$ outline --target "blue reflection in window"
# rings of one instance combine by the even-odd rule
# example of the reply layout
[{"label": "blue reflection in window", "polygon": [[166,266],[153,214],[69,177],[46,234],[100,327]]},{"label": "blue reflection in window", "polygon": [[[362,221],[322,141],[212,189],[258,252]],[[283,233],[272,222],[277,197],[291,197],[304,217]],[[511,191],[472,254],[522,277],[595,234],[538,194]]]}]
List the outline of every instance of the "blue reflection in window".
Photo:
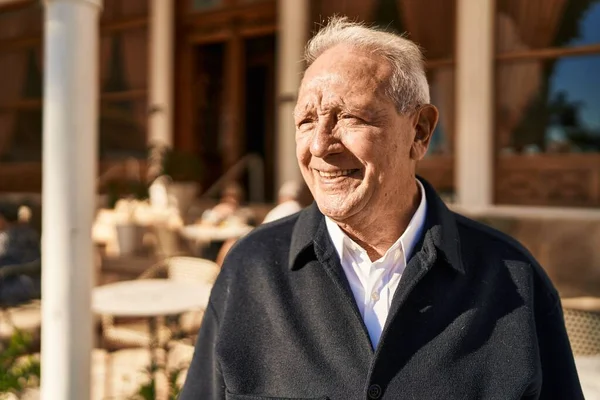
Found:
[{"label": "blue reflection in window", "polygon": [[600,73],[600,55],[586,56],[562,58],[555,61],[552,75],[548,78],[549,92],[547,106],[550,114],[545,136],[547,149],[564,142],[570,142],[570,151],[600,151]]},{"label": "blue reflection in window", "polygon": [[192,8],[195,10],[203,10],[211,8],[213,8],[220,5],[222,1],[218,0],[193,0],[192,3]]},{"label": "blue reflection in window", "polygon": [[600,43],[600,3],[596,0],[595,0],[588,10],[585,11],[578,23],[578,35],[567,42],[565,45],[569,47],[594,44]]}]

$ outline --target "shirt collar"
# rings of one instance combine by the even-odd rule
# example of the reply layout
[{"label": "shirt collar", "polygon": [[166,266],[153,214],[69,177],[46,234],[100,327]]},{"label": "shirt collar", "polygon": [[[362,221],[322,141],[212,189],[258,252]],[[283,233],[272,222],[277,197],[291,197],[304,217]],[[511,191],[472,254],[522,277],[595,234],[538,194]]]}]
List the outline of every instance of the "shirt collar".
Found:
[{"label": "shirt collar", "polygon": [[[419,177],[418,179],[424,189],[426,196],[425,224],[422,228],[422,234],[416,236],[414,245],[424,249],[437,249],[450,266],[459,272],[466,273],[466,267],[462,262],[460,241],[455,214],[449,210],[428,182]],[[331,251],[336,252],[331,238],[328,234],[324,217],[315,202],[300,213],[293,230],[289,255],[289,268],[298,270],[306,259],[304,255],[314,258],[314,251],[315,241],[320,241],[323,246],[329,246],[324,242],[330,242]],[[312,255],[308,255],[309,250]]]},{"label": "shirt collar", "polygon": [[[410,258],[417,243],[422,235],[426,217],[427,203],[427,198],[424,187],[419,180],[416,180],[421,196],[419,205],[412,217],[405,231],[390,248],[391,251],[401,245],[405,266]],[[357,244],[332,220],[325,215],[326,228],[338,255],[341,261],[343,259],[344,251],[350,249],[354,251],[364,252],[364,250]]]}]

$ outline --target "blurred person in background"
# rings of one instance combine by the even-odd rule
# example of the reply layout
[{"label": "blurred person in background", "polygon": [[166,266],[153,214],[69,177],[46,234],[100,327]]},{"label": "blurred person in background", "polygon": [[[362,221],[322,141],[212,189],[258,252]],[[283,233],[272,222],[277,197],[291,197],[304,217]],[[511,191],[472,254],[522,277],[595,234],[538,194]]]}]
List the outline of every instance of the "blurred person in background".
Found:
[{"label": "blurred person in background", "polygon": [[230,182],[224,187],[218,204],[212,208],[207,210],[202,214],[200,223],[208,225],[221,225],[229,222],[233,220],[233,222],[243,222],[244,216],[239,213],[242,211],[241,204],[244,198],[244,191],[238,183],[234,182]]},{"label": "blurred person in background", "polygon": [[[20,265],[32,262],[40,259],[41,255],[39,234],[26,222],[19,219],[24,219],[24,209],[10,202],[1,202],[0,207],[0,269],[7,266]],[[40,282],[38,278],[26,275],[18,275],[0,279],[0,304],[15,304],[26,301],[39,295]]]},{"label": "blurred person in background", "polygon": [[299,182],[293,181],[288,181],[282,185],[278,193],[278,204],[264,217],[263,224],[288,216],[300,211],[303,208],[300,203],[300,199],[302,190],[302,186]]},{"label": "blurred person in background", "polygon": [[[302,210],[303,207],[300,202],[301,202],[304,188],[302,184],[296,181],[288,181],[282,185],[278,193],[278,204],[268,212],[263,221],[262,224],[268,223],[291,215]],[[223,243],[216,257],[216,262],[220,267],[229,251],[237,241],[239,239],[229,239]]]},{"label": "blurred person in background", "polygon": [[302,174],[316,202],[294,216],[259,227],[239,241],[229,253],[212,290],[181,399],[319,399],[340,400],[369,399],[584,399],[563,320],[560,297],[540,265],[519,243],[504,234],[450,211],[430,184],[416,176],[416,166],[427,151],[438,117],[438,110],[431,104],[422,53],[417,45],[403,37],[335,17],[311,39],[306,49],[307,66],[299,91],[294,115],[296,127],[296,154]]}]

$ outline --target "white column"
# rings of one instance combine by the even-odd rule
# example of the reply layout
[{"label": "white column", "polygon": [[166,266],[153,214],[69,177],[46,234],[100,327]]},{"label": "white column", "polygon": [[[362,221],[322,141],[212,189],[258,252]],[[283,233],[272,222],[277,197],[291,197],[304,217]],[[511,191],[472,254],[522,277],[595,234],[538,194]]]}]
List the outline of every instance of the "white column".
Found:
[{"label": "white column", "polygon": [[297,163],[295,153],[295,129],[292,114],[295,106],[298,89],[304,67],[302,60],[305,46],[308,36],[310,4],[308,0],[279,0],[277,5],[278,9],[278,21],[279,33],[277,43],[277,66],[278,70],[277,99],[278,103],[276,145],[276,192],[283,183],[289,180],[302,180]]},{"label": "white column", "polygon": [[150,111],[149,122],[149,135],[148,140],[149,144],[165,145],[171,147],[173,143],[172,127],[173,115],[173,62],[174,58],[173,47],[174,40],[173,14],[174,0],[152,0],[150,10],[150,38],[149,65],[150,69],[149,96]]},{"label": "white column", "polygon": [[42,368],[41,399],[87,399],[90,395],[90,364],[92,345],[92,314],[90,310],[90,293],[93,286],[93,250],[91,236],[92,220],[95,207],[95,186],[97,166],[98,82],[98,21],[102,0],[45,0],[45,29],[44,102],[43,137],[43,199],[42,288],[43,292],[41,362]]},{"label": "white column", "polygon": [[494,26],[493,22],[494,12],[494,0],[457,0],[457,76],[456,80],[457,98],[457,130],[455,164],[455,179],[457,191],[457,201],[460,206],[471,208],[484,208],[492,204],[493,184],[493,87]]}]

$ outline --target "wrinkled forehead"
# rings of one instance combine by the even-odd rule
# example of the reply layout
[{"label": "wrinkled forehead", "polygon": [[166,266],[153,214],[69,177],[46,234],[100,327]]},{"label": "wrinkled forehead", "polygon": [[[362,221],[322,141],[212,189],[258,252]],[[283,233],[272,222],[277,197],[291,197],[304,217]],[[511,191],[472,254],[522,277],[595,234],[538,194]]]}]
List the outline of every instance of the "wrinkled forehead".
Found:
[{"label": "wrinkled forehead", "polygon": [[385,90],[388,86],[392,70],[390,63],[379,55],[361,50],[338,46],[327,51],[317,58],[306,71],[301,83],[298,99],[298,105],[306,101],[308,97],[317,96],[321,97],[340,96],[344,98],[359,97],[377,97],[385,96]]}]

